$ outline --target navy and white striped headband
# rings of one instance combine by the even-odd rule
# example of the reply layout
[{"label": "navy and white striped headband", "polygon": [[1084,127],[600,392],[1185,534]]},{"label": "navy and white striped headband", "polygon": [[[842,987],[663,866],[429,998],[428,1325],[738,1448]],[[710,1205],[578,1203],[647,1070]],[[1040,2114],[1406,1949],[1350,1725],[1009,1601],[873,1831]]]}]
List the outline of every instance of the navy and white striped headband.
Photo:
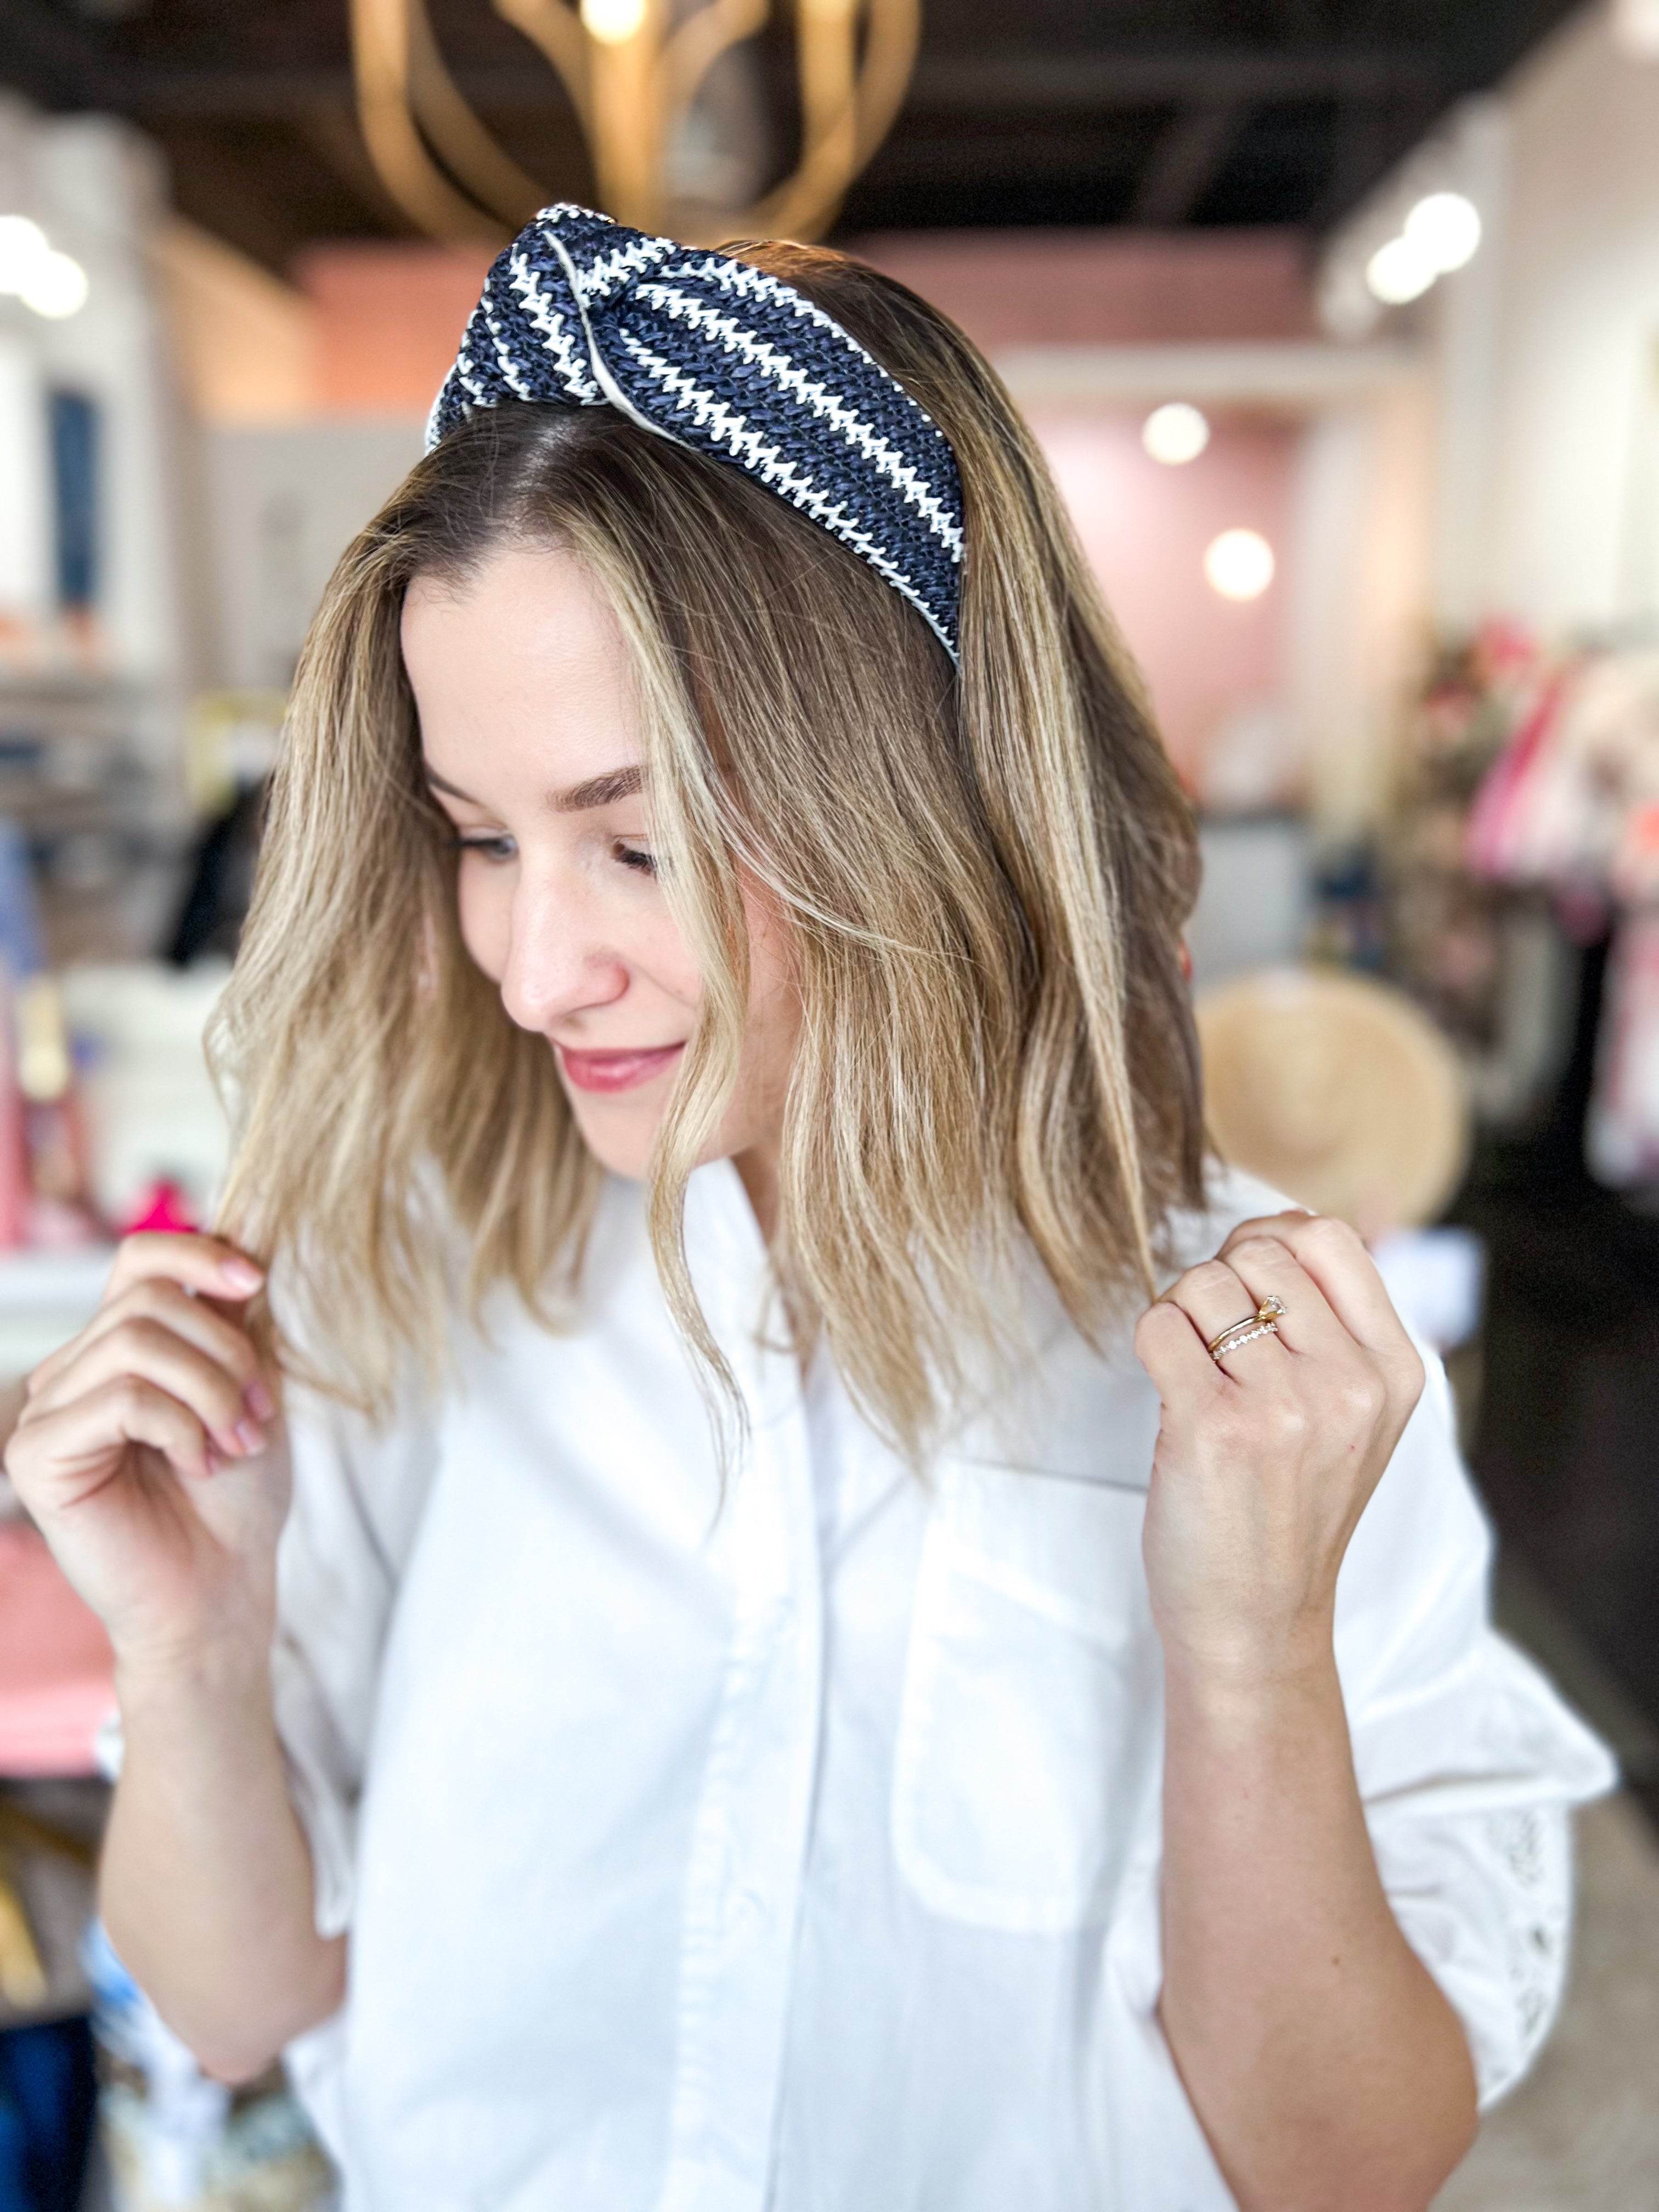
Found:
[{"label": "navy and white striped headband", "polygon": [[731,257],[632,230],[580,206],[562,204],[541,211],[494,263],[426,427],[428,451],[476,410],[509,399],[613,407],[646,428],[747,472],[846,544],[915,606],[957,659],[963,525],[961,483],[951,448],[927,412],[836,320],[787,284]]}]

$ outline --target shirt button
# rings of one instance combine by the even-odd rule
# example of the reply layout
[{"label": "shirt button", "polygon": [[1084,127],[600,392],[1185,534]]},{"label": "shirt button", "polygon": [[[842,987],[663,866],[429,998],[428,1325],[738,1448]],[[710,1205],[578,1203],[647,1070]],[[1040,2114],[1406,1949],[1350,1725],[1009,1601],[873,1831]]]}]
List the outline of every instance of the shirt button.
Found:
[{"label": "shirt button", "polygon": [[753,1889],[744,1887],[738,1890],[732,1896],[727,1911],[728,1925],[734,1934],[745,1935],[756,1930],[765,1917],[766,1909],[764,1899]]}]

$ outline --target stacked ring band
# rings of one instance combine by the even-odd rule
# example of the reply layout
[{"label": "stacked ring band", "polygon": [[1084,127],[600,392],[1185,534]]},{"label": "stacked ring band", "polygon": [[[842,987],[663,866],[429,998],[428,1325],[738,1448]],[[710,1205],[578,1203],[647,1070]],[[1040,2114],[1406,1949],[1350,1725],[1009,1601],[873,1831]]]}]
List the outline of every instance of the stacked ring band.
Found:
[{"label": "stacked ring band", "polygon": [[1277,1296],[1271,1294],[1262,1301],[1255,1313],[1229,1325],[1208,1343],[1206,1350],[1218,1364],[1232,1352],[1261,1336],[1278,1333],[1278,1318],[1286,1311],[1284,1304]]}]

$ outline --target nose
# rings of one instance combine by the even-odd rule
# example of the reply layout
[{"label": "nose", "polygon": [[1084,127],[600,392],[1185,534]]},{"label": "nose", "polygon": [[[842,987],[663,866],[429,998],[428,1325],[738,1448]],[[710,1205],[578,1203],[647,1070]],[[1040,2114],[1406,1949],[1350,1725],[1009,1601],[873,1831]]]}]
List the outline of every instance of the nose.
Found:
[{"label": "nose", "polygon": [[526,868],[514,888],[509,918],[509,939],[499,987],[504,1007],[515,1025],[544,1034],[571,1014],[614,1003],[628,988],[627,964],[597,925],[599,920],[578,890],[549,872],[532,873]]}]

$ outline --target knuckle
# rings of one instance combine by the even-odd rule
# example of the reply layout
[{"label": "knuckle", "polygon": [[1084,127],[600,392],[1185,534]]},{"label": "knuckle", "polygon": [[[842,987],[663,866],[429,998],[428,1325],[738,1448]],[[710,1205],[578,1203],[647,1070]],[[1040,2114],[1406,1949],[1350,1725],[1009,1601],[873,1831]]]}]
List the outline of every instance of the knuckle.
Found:
[{"label": "knuckle", "polygon": [[137,1376],[127,1372],[117,1377],[109,1390],[109,1401],[112,1410],[122,1419],[136,1419],[150,1408],[155,1395],[150,1386]]},{"label": "knuckle", "polygon": [[149,1316],[139,1312],[127,1315],[109,1330],[107,1342],[110,1352],[122,1360],[134,1362],[152,1355],[167,1342],[167,1333]]},{"label": "knuckle", "polygon": [[112,1304],[123,1315],[134,1317],[159,1318],[169,1310],[168,1291],[171,1287],[162,1278],[145,1277],[133,1281]]},{"label": "knuckle", "polygon": [[1269,1400],[1266,1410],[1275,1441],[1282,1448],[1295,1448],[1305,1441],[1311,1427],[1310,1411],[1304,1399],[1298,1394],[1283,1390]]},{"label": "knuckle", "polygon": [[1198,1292],[1236,1288],[1236,1279],[1232,1269],[1224,1261],[1218,1257],[1198,1263],[1182,1278],[1182,1283]]},{"label": "knuckle", "polygon": [[1398,1352],[1389,1361],[1395,1388],[1401,1402],[1408,1410],[1416,1407],[1426,1388],[1427,1370],[1422,1357],[1410,1340],[1406,1339]]},{"label": "knuckle", "polygon": [[1136,1333],[1151,1332],[1164,1328],[1170,1320],[1178,1317],[1176,1308],[1168,1298],[1161,1298],[1150,1305],[1140,1314],[1136,1324]]},{"label": "knuckle", "polygon": [[1374,1426],[1384,1410],[1387,1395],[1381,1376],[1368,1365],[1357,1365],[1348,1368],[1339,1379],[1335,1392],[1336,1406],[1346,1425],[1365,1431]]},{"label": "knuckle", "polygon": [[1278,1238],[1261,1234],[1245,1236],[1230,1249],[1236,1257],[1257,1268],[1270,1268],[1280,1263],[1286,1255],[1282,1243]]}]

